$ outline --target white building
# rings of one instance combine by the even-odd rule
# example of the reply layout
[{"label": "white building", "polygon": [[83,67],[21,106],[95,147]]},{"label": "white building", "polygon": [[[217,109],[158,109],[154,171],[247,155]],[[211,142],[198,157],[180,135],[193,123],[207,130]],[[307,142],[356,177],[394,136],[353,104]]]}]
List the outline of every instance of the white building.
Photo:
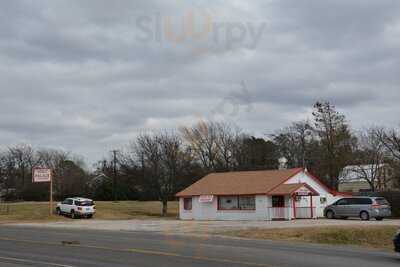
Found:
[{"label": "white building", "polygon": [[322,217],[324,208],[343,195],[330,189],[317,178],[309,173],[306,169],[298,168],[296,169],[280,170],[213,173],[206,176],[176,195],[179,199],[179,215],[181,220],[273,220],[277,219],[284,220],[290,220],[298,218],[313,218]]},{"label": "white building", "polygon": [[345,192],[351,192],[355,193],[364,192],[372,192],[372,184],[376,191],[387,191],[396,190],[395,181],[393,178],[393,169],[387,164],[366,164],[364,165],[354,165],[346,166],[342,171],[339,177],[339,190]]}]

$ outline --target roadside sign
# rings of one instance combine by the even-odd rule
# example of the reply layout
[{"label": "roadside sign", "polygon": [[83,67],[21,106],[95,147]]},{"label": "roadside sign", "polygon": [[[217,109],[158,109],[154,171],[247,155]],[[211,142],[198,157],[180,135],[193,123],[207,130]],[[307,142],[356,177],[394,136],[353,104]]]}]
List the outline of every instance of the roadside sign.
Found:
[{"label": "roadside sign", "polygon": [[215,196],[211,195],[201,195],[199,198],[199,202],[202,203],[209,203],[213,202],[213,197]]},{"label": "roadside sign", "polygon": [[51,174],[51,169],[45,168],[34,168],[33,171],[32,179],[34,183],[49,182],[51,182],[52,175]]},{"label": "roadside sign", "polygon": [[48,182],[49,184],[49,193],[50,197],[49,202],[49,210],[50,216],[52,215],[53,211],[53,187],[52,170],[48,168],[33,168],[32,171],[32,182],[35,183],[43,183]]}]

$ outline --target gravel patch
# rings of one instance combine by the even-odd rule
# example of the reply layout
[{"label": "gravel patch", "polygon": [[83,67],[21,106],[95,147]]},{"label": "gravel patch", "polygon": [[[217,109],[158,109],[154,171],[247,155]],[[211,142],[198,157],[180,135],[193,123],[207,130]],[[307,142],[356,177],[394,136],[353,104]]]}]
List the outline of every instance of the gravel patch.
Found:
[{"label": "gravel patch", "polygon": [[67,221],[40,223],[18,223],[8,224],[13,226],[49,228],[76,229],[109,230],[114,231],[132,231],[161,232],[167,234],[185,234],[189,233],[196,234],[210,234],[223,231],[238,230],[242,230],[251,228],[270,229],[298,228],[309,227],[340,226],[400,226],[400,220],[389,219],[381,221],[339,220],[318,219],[314,220],[309,219],[289,221],[191,221],[169,220],[157,219],[159,220],[94,220],[81,219]]}]

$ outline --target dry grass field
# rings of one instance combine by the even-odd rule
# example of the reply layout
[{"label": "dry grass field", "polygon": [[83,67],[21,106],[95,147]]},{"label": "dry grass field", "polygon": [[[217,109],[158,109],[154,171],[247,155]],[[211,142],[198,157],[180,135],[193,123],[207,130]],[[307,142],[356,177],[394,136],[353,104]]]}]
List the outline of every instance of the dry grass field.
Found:
[{"label": "dry grass field", "polygon": [[[161,203],[153,201],[130,201],[108,202],[98,201],[96,205],[97,212],[95,216],[96,219],[107,219],[111,220],[124,219],[136,219],[140,218],[142,219],[160,217],[161,211]],[[17,203],[0,204],[0,223],[15,222],[22,222],[26,221],[30,222],[41,221],[49,221],[66,220],[70,219],[62,216],[53,215],[49,216],[49,204],[46,202],[21,202]],[[176,218],[178,215],[178,202],[168,202],[168,218]]]},{"label": "dry grass field", "polygon": [[337,245],[351,245],[381,249],[393,250],[393,246],[392,239],[398,229],[396,226],[372,226],[356,227],[344,226],[342,227],[330,227],[308,228],[276,229],[252,229],[233,231],[224,232],[221,234],[225,235],[245,238],[262,239],[286,241],[302,242]]}]

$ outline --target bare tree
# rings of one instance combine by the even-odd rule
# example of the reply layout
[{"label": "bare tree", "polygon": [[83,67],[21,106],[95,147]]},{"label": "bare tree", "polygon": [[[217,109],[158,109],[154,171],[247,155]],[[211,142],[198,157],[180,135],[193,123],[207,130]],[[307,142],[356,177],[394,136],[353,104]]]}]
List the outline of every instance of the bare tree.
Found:
[{"label": "bare tree", "polygon": [[280,130],[275,134],[271,136],[273,141],[277,145],[282,156],[288,159],[289,166],[294,167],[307,167],[308,153],[310,149],[310,145],[315,138],[312,126],[310,124],[308,121],[300,121],[294,122],[291,125]]},{"label": "bare tree", "polygon": [[215,125],[217,129],[217,140],[218,162],[222,169],[226,171],[235,169],[238,165],[238,161],[237,158],[241,156],[237,154],[243,153],[243,141],[245,137],[237,126],[225,123],[216,123]]},{"label": "bare tree", "polygon": [[15,167],[15,161],[8,151],[1,151],[0,154],[0,189],[5,190],[5,196],[9,197],[10,189],[15,189],[17,180],[16,182],[17,173]]},{"label": "bare tree", "polygon": [[17,145],[9,148],[8,151],[9,155],[12,159],[12,161],[15,165],[13,166],[18,174],[18,180],[16,183],[18,193],[21,195],[26,185],[27,181],[30,177],[32,168],[34,167],[38,160],[35,156],[36,156],[33,149],[30,145],[23,144]]},{"label": "bare tree", "polygon": [[182,127],[180,130],[184,139],[186,140],[190,148],[196,156],[196,157],[202,164],[204,169],[208,171],[223,170],[227,171],[235,169],[238,165],[238,160],[243,149],[243,141],[245,137],[241,130],[237,126],[222,122],[207,122],[201,121],[191,127]]},{"label": "bare tree", "polygon": [[352,154],[352,150],[355,140],[352,135],[344,115],[338,112],[335,107],[328,102],[317,102],[314,106],[313,117],[314,115],[315,132],[317,133],[321,147],[320,154],[321,161],[318,167],[324,175],[323,176],[329,183],[331,187],[337,190],[338,188],[338,180],[341,170],[350,162]]},{"label": "bare tree", "polygon": [[181,138],[175,132],[161,132],[154,134],[141,134],[133,144],[133,152],[136,156],[136,161],[138,165],[140,165],[143,171],[143,181],[146,187],[156,194],[159,200],[162,204],[162,215],[167,216],[168,200],[173,197],[177,190],[177,180],[191,160],[190,153],[184,149]]},{"label": "bare tree", "polygon": [[83,167],[83,161],[76,157],[71,157],[70,154],[61,150],[49,149],[35,149],[29,145],[16,145],[2,152],[0,156],[0,178],[3,182],[6,188],[15,188],[18,198],[25,199],[33,199],[37,200],[42,199],[48,194],[48,187],[44,184],[33,184],[31,180],[32,170],[35,167],[44,167],[51,168],[53,172],[54,192],[56,196],[62,196],[73,193],[77,194],[82,193],[85,187],[86,179],[86,173]]},{"label": "bare tree", "polygon": [[208,122],[200,121],[195,125],[191,127],[181,127],[180,130],[185,140],[189,143],[190,147],[195,154],[198,160],[202,162],[203,167],[207,170],[211,171],[216,169],[218,160],[219,149],[218,140],[218,127],[216,123],[212,122]]},{"label": "bare tree", "polygon": [[50,149],[41,149],[36,152],[38,160],[37,166],[49,168],[52,170],[53,176],[53,181],[54,191],[55,195],[61,198],[68,196],[74,192],[78,194],[83,192],[86,180],[86,174],[82,167],[82,161],[78,158],[73,158],[69,153],[62,150]]},{"label": "bare tree", "polygon": [[388,159],[385,145],[380,141],[379,134],[380,129],[376,128],[367,128],[359,132],[358,137],[358,144],[357,149],[354,153],[354,164],[346,169],[345,169],[342,177],[350,176],[351,178],[360,179],[366,181],[370,186],[371,191],[381,190],[385,189],[391,178],[387,174],[388,164],[384,163]]},{"label": "bare tree", "polygon": [[399,130],[394,128],[390,129],[380,128],[376,128],[375,131],[376,136],[378,137],[380,141],[391,154],[395,159],[400,160],[400,134]]},{"label": "bare tree", "polygon": [[167,211],[168,199],[172,197],[176,191],[176,187],[178,176],[186,158],[186,157],[182,150],[182,141],[178,135],[174,133],[163,133],[159,135],[162,164],[163,168],[163,173],[159,180],[161,180],[159,184],[160,188],[160,197],[163,206],[162,211],[162,215],[165,216],[167,215]]}]

